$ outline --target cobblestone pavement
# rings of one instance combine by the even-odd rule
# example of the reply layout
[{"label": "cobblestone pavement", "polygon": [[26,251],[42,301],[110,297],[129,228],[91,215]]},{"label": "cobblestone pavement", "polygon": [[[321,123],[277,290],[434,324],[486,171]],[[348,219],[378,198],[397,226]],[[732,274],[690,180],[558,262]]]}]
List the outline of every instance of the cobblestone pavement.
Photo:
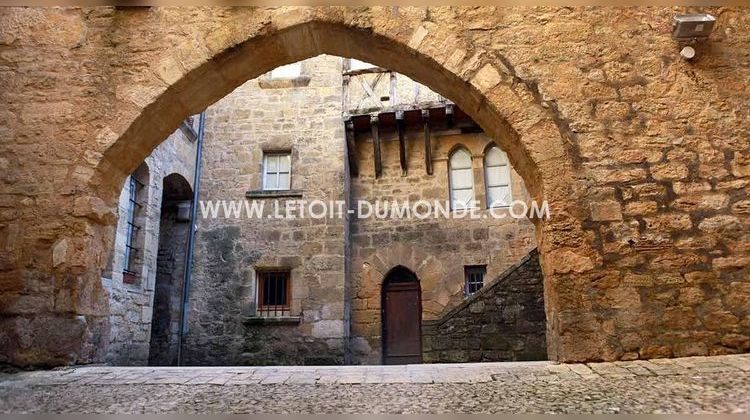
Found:
[{"label": "cobblestone pavement", "polygon": [[90,412],[113,413],[203,412],[266,413],[352,413],[531,412],[594,413],[695,412],[750,413],[750,354],[643,361],[566,365],[542,362],[384,366],[299,367],[195,367],[173,368],[91,366],[0,375],[0,412]]}]

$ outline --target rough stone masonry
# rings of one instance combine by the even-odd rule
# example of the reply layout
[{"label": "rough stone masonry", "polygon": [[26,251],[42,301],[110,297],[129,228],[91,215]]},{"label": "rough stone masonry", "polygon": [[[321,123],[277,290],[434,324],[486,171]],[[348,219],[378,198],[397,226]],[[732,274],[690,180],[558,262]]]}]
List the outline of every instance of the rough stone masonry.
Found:
[{"label": "rough stone masonry", "polygon": [[2,8],[0,17],[0,133],[0,233],[0,353],[3,362],[19,365],[52,365],[101,361],[106,353],[111,309],[100,277],[114,235],[117,201],[124,180],[187,116],[199,112],[240,85],[280,65],[324,53],[361,59],[403,73],[456,102],[504,149],[534,198],[550,202],[552,219],[535,221],[544,282],[548,356],[561,361],[610,360],[746,352],[750,346],[750,137],[748,100],[750,15],[744,7],[700,8],[718,17],[716,28],[707,42],[697,45],[697,57],[690,62],[679,59],[679,45],[670,37],[672,16],[698,8],[516,8],[434,7],[128,8]]}]

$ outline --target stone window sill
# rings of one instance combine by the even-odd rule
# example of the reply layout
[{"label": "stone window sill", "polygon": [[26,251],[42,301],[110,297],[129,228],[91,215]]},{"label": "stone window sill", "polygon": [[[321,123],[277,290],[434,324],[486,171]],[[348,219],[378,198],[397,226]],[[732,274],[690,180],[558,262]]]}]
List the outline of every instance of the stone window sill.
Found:
[{"label": "stone window sill", "polygon": [[299,325],[301,321],[301,317],[297,316],[270,317],[252,316],[245,319],[245,324],[250,325]]},{"label": "stone window sill", "polygon": [[256,199],[277,198],[302,198],[303,194],[301,190],[250,190],[246,192],[246,198]]},{"label": "stone window sill", "polygon": [[309,85],[311,78],[308,76],[300,76],[293,78],[282,78],[278,79],[266,78],[259,80],[259,87],[262,89],[291,88],[298,87],[304,87]]}]

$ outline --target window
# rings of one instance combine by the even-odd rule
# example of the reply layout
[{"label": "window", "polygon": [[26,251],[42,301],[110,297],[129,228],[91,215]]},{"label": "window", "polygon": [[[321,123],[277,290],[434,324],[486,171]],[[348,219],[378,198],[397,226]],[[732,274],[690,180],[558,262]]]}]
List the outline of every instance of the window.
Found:
[{"label": "window", "polygon": [[487,198],[487,207],[499,207],[510,206],[512,199],[510,181],[510,169],[506,153],[496,146],[492,146],[485,154],[484,163],[485,179]]},{"label": "window", "polygon": [[449,160],[451,209],[466,209],[473,207],[474,195],[474,184],[472,164],[472,159],[470,153],[465,149],[461,148],[456,150],[451,156]]},{"label": "window", "polygon": [[472,295],[478,291],[483,287],[484,283],[484,277],[486,273],[486,268],[485,264],[480,266],[464,266],[465,278],[465,296],[468,297]]},{"label": "window", "polygon": [[263,190],[289,190],[291,187],[291,153],[269,153],[264,155],[263,170]]},{"label": "window", "polygon": [[134,284],[138,282],[138,275],[142,268],[143,262],[143,247],[145,239],[144,224],[145,221],[149,174],[147,165],[143,164],[127,179],[128,193],[127,210],[125,215],[126,228],[125,245],[123,263],[123,283]]},{"label": "window", "polygon": [[273,79],[291,79],[296,78],[301,76],[301,62],[296,62],[298,63],[294,63],[278,67],[271,71],[270,77]]},{"label": "window", "polygon": [[261,271],[257,272],[258,284],[257,288],[258,292],[258,315],[268,317],[289,315],[291,290],[290,272],[286,270],[276,270],[272,271]]}]

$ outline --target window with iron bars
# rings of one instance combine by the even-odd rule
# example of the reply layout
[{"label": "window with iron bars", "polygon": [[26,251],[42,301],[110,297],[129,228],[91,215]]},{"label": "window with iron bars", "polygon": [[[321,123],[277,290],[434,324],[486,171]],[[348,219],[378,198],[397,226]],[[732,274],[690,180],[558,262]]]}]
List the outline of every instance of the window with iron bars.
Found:
[{"label": "window with iron bars", "polygon": [[479,266],[465,266],[464,270],[465,274],[465,296],[468,297],[472,295],[478,291],[483,287],[484,283],[484,279],[486,272],[486,265],[481,265]]},{"label": "window with iron bars", "polygon": [[129,178],[129,191],[127,221],[127,230],[125,248],[123,271],[125,275],[123,281],[127,283],[134,283],[137,275],[136,268],[140,250],[136,245],[138,236],[142,227],[136,222],[143,205],[139,200],[141,190],[146,186],[134,176],[132,174]]},{"label": "window with iron bars", "polygon": [[289,270],[267,270],[257,272],[258,286],[257,284],[258,296],[258,300],[257,315],[264,317],[278,317],[290,315],[291,285],[290,274]]}]

